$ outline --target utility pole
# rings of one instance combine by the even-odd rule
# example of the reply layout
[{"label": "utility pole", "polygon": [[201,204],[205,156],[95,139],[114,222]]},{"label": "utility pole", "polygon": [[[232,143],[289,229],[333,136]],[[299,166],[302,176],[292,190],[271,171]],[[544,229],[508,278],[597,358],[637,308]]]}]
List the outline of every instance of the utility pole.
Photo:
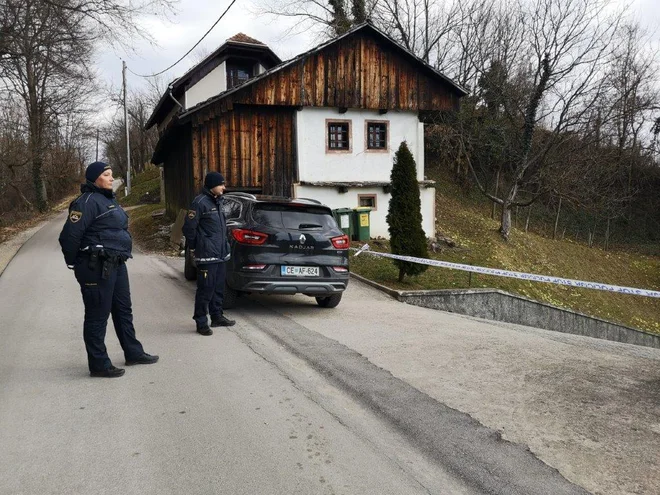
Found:
[{"label": "utility pole", "polygon": [[125,122],[126,142],[127,165],[126,182],[126,195],[130,194],[131,182],[131,166],[130,155],[129,132],[127,105],[126,75],[126,62],[122,60],[123,93],[124,115]]}]

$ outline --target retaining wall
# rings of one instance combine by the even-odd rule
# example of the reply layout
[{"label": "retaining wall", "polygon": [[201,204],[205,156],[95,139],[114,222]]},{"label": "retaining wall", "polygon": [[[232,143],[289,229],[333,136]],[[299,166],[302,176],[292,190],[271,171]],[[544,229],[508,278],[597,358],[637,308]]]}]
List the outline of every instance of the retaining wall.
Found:
[{"label": "retaining wall", "polygon": [[393,290],[354,274],[350,275],[389,294],[402,302],[419,306],[467,315],[481,318],[518,324],[567,333],[656,348],[660,348],[660,336],[652,334],[558,307],[494,289],[432,290],[434,291],[399,291]]}]

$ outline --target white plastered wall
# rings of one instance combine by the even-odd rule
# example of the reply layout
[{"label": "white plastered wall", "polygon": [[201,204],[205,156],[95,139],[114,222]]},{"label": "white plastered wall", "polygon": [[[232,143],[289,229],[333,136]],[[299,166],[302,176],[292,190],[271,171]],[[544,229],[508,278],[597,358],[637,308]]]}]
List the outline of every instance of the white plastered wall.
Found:
[{"label": "white plastered wall", "polygon": [[215,96],[227,89],[227,81],[224,61],[221,64],[187,90],[185,94],[185,108],[188,109],[199,103],[204,101],[211,97]]},{"label": "white plastered wall", "polygon": [[[384,192],[382,187],[349,188],[346,193],[338,193],[338,188],[294,185],[294,196],[298,198],[311,198],[319,201],[333,209],[340,208],[354,208],[359,206],[359,195],[376,195],[376,210],[370,212],[370,237],[378,237],[389,238],[388,226],[386,219],[391,194]],[[427,237],[435,237],[435,188],[420,187],[420,195],[422,215],[422,227]]]},{"label": "white plastered wall", "polygon": [[[306,107],[296,113],[299,180],[309,182],[322,182],[389,181],[394,155],[403,140],[407,141],[408,146],[414,157],[417,165],[417,176],[420,181],[424,179],[423,126],[415,112],[397,112],[391,111],[381,115],[377,111],[350,109],[344,113],[339,113],[337,109],[329,108],[314,108]],[[351,152],[326,152],[326,120],[350,121],[351,133]],[[387,152],[367,150],[365,139],[365,121],[386,121],[388,125],[388,148]]]},{"label": "white plastered wall", "polygon": [[[381,115],[377,111],[350,109],[344,113],[332,108],[312,108],[306,107],[296,113],[299,181],[304,182],[378,182],[389,183],[394,155],[402,141],[406,141],[416,161],[418,182],[424,180],[424,129],[415,112],[388,112]],[[391,195],[379,187],[348,187],[348,192],[340,193],[337,187],[329,186],[323,187],[296,184],[294,188],[294,197],[308,197],[318,200],[334,209],[343,207],[354,208],[359,206],[359,195],[376,195],[376,210],[370,213],[370,233],[372,237],[389,237],[386,217]],[[327,120],[351,121],[351,152],[326,152]],[[365,137],[367,121],[386,121],[388,125],[388,151],[367,151]],[[435,188],[420,187],[421,208],[423,217],[422,226],[427,237],[435,236]]]}]

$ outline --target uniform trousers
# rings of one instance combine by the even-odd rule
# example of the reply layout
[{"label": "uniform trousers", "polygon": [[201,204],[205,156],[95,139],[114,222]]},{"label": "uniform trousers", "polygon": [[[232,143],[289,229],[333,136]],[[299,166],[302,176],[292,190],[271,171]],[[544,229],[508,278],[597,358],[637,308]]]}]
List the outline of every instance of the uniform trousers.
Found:
[{"label": "uniform trousers", "polygon": [[207,314],[210,314],[212,320],[219,318],[223,313],[222,305],[223,301],[226,272],[226,263],[220,262],[221,263],[197,264],[197,287],[195,299],[195,305],[193,318],[198,329],[203,328],[208,326]]},{"label": "uniform trousers", "polygon": [[126,360],[133,360],[143,355],[144,351],[141,343],[137,340],[133,323],[132,307],[128,274],[125,263],[121,262],[111,268],[106,279],[102,278],[102,269],[103,263],[100,259],[94,267],[90,267],[86,256],[75,265],[75,276],[80,285],[85,309],[83,335],[88,357],[89,371],[101,371],[109,368],[112,364],[104,342],[108,318],[111,314],[117,336],[124,353]]}]

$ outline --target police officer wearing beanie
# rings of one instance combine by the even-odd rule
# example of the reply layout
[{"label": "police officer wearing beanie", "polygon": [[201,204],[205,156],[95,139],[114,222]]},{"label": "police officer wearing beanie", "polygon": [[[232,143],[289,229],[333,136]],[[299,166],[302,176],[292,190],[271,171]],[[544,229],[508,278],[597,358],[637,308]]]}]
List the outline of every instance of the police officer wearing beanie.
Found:
[{"label": "police officer wearing beanie", "polygon": [[186,245],[193,251],[197,269],[197,286],[193,319],[195,320],[198,333],[207,336],[212,335],[213,331],[209,326],[207,315],[211,316],[211,327],[232,326],[236,322],[225,317],[222,309],[226,271],[226,263],[230,257],[230,251],[227,235],[226,222],[222,207],[223,203],[222,196],[226,188],[224,176],[217,172],[209,172],[205,178],[203,191],[193,201],[187,214],[183,228],[183,233],[186,239]]},{"label": "police officer wearing beanie", "polygon": [[81,195],[70,204],[68,217],[59,238],[67,267],[73,270],[81,289],[85,309],[83,335],[88,357],[88,363],[91,377],[120,377],[126,370],[113,366],[104,343],[108,318],[111,314],[117,336],[124,352],[127,365],[152,364],[158,361],[158,357],[145,353],[141,343],[137,340],[133,323],[132,308],[128,275],[125,262],[132,257],[132,240],[128,230],[128,217],[116,200],[112,187],[113,179],[111,167],[104,162],[95,162],[86,167],[86,183],[81,185]]}]

